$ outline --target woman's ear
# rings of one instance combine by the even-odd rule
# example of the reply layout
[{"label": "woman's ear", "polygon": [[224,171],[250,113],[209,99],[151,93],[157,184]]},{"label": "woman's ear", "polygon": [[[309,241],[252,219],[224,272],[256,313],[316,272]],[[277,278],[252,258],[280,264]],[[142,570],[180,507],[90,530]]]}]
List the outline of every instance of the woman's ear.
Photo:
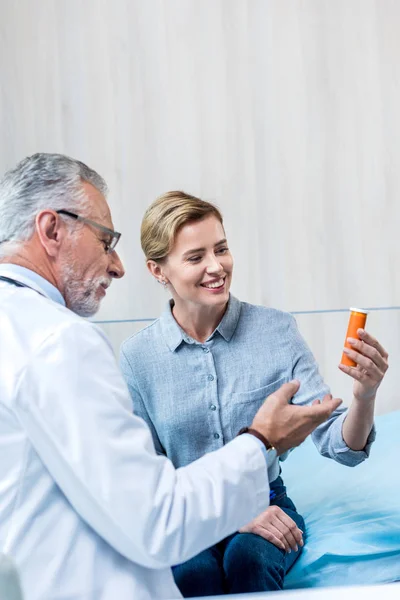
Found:
[{"label": "woman's ear", "polygon": [[159,265],[156,261],[152,260],[148,260],[146,264],[149,271],[157,281],[161,284],[165,286],[168,282],[167,278],[165,276],[161,265]]}]

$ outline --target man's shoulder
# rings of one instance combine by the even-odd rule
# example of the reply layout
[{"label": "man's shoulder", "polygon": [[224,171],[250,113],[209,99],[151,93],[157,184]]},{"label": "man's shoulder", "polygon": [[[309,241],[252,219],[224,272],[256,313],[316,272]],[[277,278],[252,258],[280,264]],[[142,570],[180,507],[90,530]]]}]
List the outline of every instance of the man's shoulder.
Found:
[{"label": "man's shoulder", "polygon": [[115,364],[115,358],[111,347],[105,336],[96,325],[74,314],[62,305],[33,292],[29,294],[18,293],[9,301],[0,300],[0,339],[7,340],[7,344],[0,344],[0,404],[11,406],[15,399],[15,392],[23,378],[30,372],[45,373],[57,383],[57,369],[62,365],[70,369],[74,377],[81,373],[93,373],[93,369],[97,368],[103,373],[106,365]]},{"label": "man's shoulder", "polygon": [[0,304],[0,313],[3,317],[2,322],[8,324],[9,333],[16,338],[23,340],[25,347],[33,350],[39,347],[49,338],[55,339],[65,336],[69,332],[74,332],[78,335],[99,336],[106,338],[100,328],[93,323],[77,315],[61,304],[39,294],[28,290],[28,293],[16,295],[12,301]]}]

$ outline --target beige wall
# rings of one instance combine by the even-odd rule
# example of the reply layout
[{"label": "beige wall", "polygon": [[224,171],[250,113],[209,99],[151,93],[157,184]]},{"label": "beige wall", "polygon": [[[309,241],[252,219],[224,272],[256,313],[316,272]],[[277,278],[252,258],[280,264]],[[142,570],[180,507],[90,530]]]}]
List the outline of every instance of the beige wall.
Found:
[{"label": "beige wall", "polygon": [[[293,311],[338,309],[354,305],[373,307],[400,305],[400,244],[397,233],[400,217],[400,114],[400,2],[394,0],[15,0],[0,0],[0,172],[27,154],[39,151],[56,151],[75,155],[100,171],[109,182],[115,227],[123,231],[120,251],[128,269],[126,279],[113,285],[98,318],[103,319],[137,319],[158,316],[166,297],[145,271],[138,238],[141,215],[155,196],[169,189],[181,188],[217,202],[225,213],[227,231],[237,264],[233,292],[245,300]],[[351,397],[351,384],[337,369],[347,321],[345,313],[298,315],[299,326],[315,353],[334,392]],[[381,393],[380,412],[400,407],[397,385],[397,366],[400,360],[400,310],[372,312],[369,327],[390,350],[392,365]],[[142,325],[125,323],[106,326],[116,349],[122,339]]]}]

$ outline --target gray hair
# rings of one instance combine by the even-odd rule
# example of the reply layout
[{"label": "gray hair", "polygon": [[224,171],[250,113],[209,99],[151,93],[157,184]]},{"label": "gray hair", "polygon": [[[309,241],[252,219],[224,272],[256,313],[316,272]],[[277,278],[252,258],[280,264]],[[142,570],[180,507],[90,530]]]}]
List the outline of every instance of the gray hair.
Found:
[{"label": "gray hair", "polygon": [[35,219],[37,214],[44,209],[60,210],[65,209],[74,212],[81,212],[88,208],[88,201],[81,182],[87,182],[93,185],[106,197],[108,191],[106,184],[101,176],[82,162],[60,154],[38,153],[24,159],[14,168],[8,171],[0,182],[0,258],[10,255],[21,245],[32,237],[35,229]]}]

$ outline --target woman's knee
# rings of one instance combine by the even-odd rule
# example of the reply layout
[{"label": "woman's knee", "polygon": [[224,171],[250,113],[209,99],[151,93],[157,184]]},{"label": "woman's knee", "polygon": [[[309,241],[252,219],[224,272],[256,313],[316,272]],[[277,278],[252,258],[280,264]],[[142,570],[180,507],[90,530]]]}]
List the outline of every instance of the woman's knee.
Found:
[{"label": "woman's knee", "polygon": [[224,556],[224,569],[244,568],[249,569],[254,569],[259,568],[266,569],[270,569],[276,572],[282,571],[283,575],[285,570],[285,552],[260,536],[250,533],[244,533],[236,535],[226,548]]},{"label": "woman's knee", "polygon": [[183,596],[186,597],[202,595],[215,595],[224,593],[223,587],[223,566],[210,548],[182,564],[173,567],[172,571],[175,581]]},{"label": "woman's knee", "polygon": [[285,552],[260,536],[249,533],[237,534],[226,548],[224,556],[224,569],[231,593],[263,591],[270,591],[282,589],[286,570],[286,563]]}]

